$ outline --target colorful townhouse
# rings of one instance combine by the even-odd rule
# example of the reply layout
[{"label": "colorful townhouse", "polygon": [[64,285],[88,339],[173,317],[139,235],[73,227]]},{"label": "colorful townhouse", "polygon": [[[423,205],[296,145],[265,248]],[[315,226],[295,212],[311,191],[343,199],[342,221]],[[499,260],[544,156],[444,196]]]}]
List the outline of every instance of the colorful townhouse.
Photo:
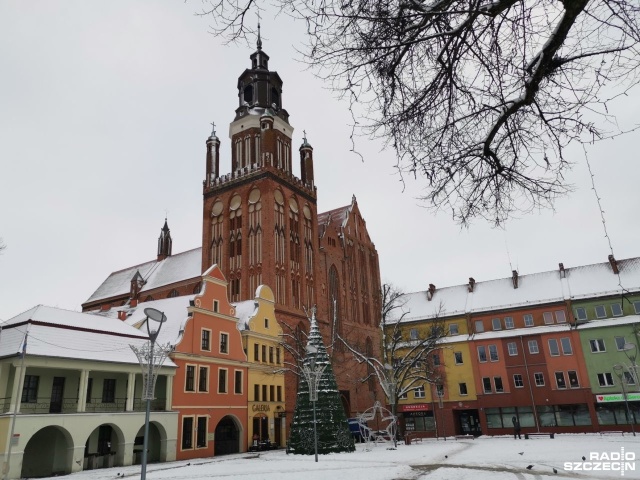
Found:
[{"label": "colorful townhouse", "polygon": [[[441,435],[444,426],[447,435],[468,433],[493,435],[513,432],[514,417],[520,424],[523,432],[591,432],[615,429],[630,430],[630,422],[640,423],[640,396],[638,390],[637,354],[640,323],[640,258],[617,261],[611,257],[605,263],[565,269],[562,263],[556,271],[521,276],[515,270],[510,278],[481,282],[470,278],[468,284],[438,289],[433,284],[425,291],[406,295],[402,323],[404,328],[417,337],[438,319],[444,322],[447,335],[441,342],[443,369],[446,373],[423,393],[421,389],[401,402],[401,422],[415,430],[421,425],[425,435]],[[410,420],[419,411],[435,420],[421,423]],[[465,370],[468,357],[470,371]]]},{"label": "colorful townhouse", "polygon": [[267,285],[261,285],[256,289],[255,300],[236,303],[236,314],[239,318],[242,337],[243,347],[249,361],[248,378],[248,422],[247,439],[250,449],[281,448],[286,446],[285,366],[284,362],[283,331],[275,316],[275,301],[273,292]]},{"label": "colorful townhouse", "polygon": [[[131,346],[139,347],[147,342],[147,334],[119,320],[43,306],[37,306],[0,324],[0,442],[1,462],[11,479],[66,474],[83,470],[140,463],[145,421],[145,403],[141,399],[143,385],[140,366]],[[168,359],[159,371],[150,418],[149,462],[176,460],[177,422],[178,413],[172,410],[172,380],[176,373],[176,364]]]},{"label": "colorful townhouse", "polygon": [[168,319],[161,328],[157,342],[171,345],[173,349],[170,357],[177,367],[172,387],[173,396],[172,409],[178,413],[177,423],[178,441],[176,447],[176,459],[200,458],[247,451],[247,358],[242,346],[240,328],[234,305],[229,303],[227,293],[228,284],[219,268],[215,264],[202,275],[200,293],[189,296],[179,296],[139,303],[135,302],[102,313],[102,315],[116,315],[127,324],[146,331],[144,309],[151,307],[163,312]]}]

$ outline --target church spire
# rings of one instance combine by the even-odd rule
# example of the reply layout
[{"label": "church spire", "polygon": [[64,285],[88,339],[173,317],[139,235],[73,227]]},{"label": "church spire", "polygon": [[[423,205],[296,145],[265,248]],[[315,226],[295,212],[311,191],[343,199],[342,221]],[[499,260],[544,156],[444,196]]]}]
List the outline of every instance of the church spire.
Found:
[{"label": "church spire", "polygon": [[260,28],[260,24],[258,21],[258,26],[257,45],[257,50],[260,51],[262,50],[262,44]]},{"label": "church spire", "polygon": [[157,260],[161,261],[170,256],[172,252],[172,241],[169,226],[168,228],[167,218],[165,218],[165,222],[160,234],[158,241],[158,249]]}]

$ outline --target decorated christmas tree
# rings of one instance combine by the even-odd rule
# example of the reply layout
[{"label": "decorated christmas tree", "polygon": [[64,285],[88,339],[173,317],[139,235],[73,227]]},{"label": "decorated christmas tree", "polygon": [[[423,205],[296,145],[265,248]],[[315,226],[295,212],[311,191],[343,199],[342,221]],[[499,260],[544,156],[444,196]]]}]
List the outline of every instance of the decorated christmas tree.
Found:
[{"label": "decorated christmas tree", "polygon": [[[316,321],[315,307],[312,311],[310,331],[303,366],[304,371],[300,372],[297,396],[288,449],[289,453],[311,455],[315,453],[314,436],[314,402],[317,436],[317,451],[320,455],[335,452],[350,452],[355,450],[354,444],[340,397],[332,367]],[[317,402],[310,401],[310,387],[313,388],[313,378],[317,378]]]}]

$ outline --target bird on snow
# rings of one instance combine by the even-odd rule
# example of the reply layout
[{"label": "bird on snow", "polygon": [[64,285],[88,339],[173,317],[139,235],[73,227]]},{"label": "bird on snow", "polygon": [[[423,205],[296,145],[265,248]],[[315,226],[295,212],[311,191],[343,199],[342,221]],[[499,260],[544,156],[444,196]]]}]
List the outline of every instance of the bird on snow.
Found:
[{"label": "bird on snow", "polygon": [[448,458],[448,455],[445,455],[445,458]]},{"label": "bird on snow", "polygon": [[519,455],[523,455],[525,453],[523,452],[518,452]]},{"label": "bird on snow", "polygon": [[526,468],[527,470],[531,470],[534,466],[535,465],[528,465]]},{"label": "bird on snow", "polygon": [[556,468],[553,468],[553,469],[554,474],[558,474],[556,473],[558,472]]},{"label": "bird on snow", "polygon": [[585,461],[586,459],[586,457],[584,456],[582,456],[582,460]]}]

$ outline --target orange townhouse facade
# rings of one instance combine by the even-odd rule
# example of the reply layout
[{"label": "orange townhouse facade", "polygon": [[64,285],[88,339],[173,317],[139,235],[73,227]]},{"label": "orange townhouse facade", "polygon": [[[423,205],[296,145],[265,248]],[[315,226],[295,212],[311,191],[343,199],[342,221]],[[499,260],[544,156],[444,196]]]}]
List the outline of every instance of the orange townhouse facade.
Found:
[{"label": "orange townhouse facade", "polygon": [[234,306],[229,303],[227,295],[227,281],[217,265],[213,265],[203,274],[202,291],[193,298],[188,309],[188,317],[181,330],[182,338],[176,345],[171,357],[178,367],[173,386],[173,409],[178,411],[178,437],[176,459],[188,459],[242,452],[247,451],[247,375],[248,367]]}]

